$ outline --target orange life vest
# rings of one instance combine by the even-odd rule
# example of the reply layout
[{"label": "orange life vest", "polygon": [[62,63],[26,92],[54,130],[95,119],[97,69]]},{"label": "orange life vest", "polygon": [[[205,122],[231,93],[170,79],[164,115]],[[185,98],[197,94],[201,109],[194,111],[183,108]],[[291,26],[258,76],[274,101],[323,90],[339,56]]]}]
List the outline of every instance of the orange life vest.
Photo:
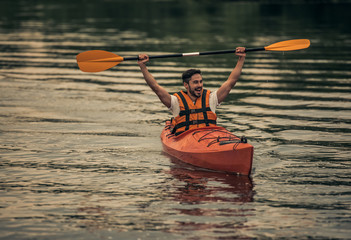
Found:
[{"label": "orange life vest", "polygon": [[182,91],[174,94],[178,99],[180,108],[180,114],[174,118],[172,122],[173,128],[174,126],[173,132],[176,136],[188,130],[198,128],[209,126],[215,126],[217,117],[215,113],[211,111],[209,103],[210,94],[209,90],[204,89],[202,93],[201,97],[197,98],[195,105],[187,94]]}]

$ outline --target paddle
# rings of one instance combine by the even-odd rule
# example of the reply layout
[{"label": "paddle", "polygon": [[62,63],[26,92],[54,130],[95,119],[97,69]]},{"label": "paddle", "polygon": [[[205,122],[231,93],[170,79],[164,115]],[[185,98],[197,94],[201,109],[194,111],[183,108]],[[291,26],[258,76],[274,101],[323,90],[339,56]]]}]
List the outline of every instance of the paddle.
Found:
[{"label": "paddle", "polygon": [[[79,67],[81,71],[86,72],[98,72],[106,70],[115,66],[123,61],[134,60],[138,60],[138,56],[134,57],[122,57],[110,52],[99,50],[93,50],[79,53],[76,58]],[[247,48],[245,52],[258,51],[289,51],[303,49],[310,47],[310,41],[307,39],[297,39],[295,40],[290,40],[278,42],[265,47],[259,48]],[[159,55],[153,56],[149,56],[150,59],[161,58],[182,57],[187,56],[210,55],[219,54],[234,53],[235,49],[225,50],[202,52],[181,53],[173,54]]]}]

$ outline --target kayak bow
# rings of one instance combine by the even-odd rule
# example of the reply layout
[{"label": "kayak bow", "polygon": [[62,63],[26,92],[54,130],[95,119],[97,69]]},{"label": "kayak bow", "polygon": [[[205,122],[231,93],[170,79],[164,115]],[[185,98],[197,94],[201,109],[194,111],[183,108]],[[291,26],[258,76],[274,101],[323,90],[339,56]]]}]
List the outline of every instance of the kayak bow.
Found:
[{"label": "kayak bow", "polygon": [[220,171],[245,175],[250,175],[252,166],[253,154],[253,146],[247,143],[245,138],[239,138],[222,127],[217,126],[213,127],[208,127],[190,130],[183,133],[177,136],[171,133],[171,124],[167,120],[166,125],[161,134],[161,139],[164,151],[168,154],[182,161],[195,166],[212,170]]}]

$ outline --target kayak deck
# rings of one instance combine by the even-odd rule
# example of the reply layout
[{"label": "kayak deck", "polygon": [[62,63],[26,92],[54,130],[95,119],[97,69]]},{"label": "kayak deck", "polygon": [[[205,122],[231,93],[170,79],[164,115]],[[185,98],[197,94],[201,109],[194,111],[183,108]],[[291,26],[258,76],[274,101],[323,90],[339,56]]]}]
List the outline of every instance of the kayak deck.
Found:
[{"label": "kayak deck", "polygon": [[161,134],[161,138],[164,151],[170,155],[175,157],[184,162],[200,167],[213,170],[240,174],[245,175],[250,175],[252,166],[253,152],[253,146],[247,143],[244,138],[239,138],[222,127],[217,126],[201,128],[187,131],[177,136],[171,133],[171,125],[167,120],[166,125]]}]

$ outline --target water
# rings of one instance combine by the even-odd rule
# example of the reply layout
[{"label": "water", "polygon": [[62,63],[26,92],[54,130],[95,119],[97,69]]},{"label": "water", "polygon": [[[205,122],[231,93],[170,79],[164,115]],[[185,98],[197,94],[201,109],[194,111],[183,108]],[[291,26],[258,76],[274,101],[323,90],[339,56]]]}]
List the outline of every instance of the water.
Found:
[{"label": "water", "polygon": [[[8,1],[1,2],[0,35],[0,164],[0,239],[272,239],[290,238],[301,239],[350,239],[351,213],[350,168],[351,144],[351,94],[350,72],[351,54],[350,29],[347,23],[351,4],[346,2],[304,4],[215,1],[76,1]],[[255,148],[252,178],[204,171],[185,165],[163,153],[159,137],[165,120],[169,119],[170,114],[146,85],[135,62],[124,62],[109,70],[95,74],[83,73],[76,68],[75,56],[82,51],[97,49],[111,51],[123,56],[134,56],[139,53],[158,54],[228,49],[239,46],[260,47],[276,42],[296,38],[309,38],[312,44],[310,49],[286,53],[258,52],[248,54],[242,77],[230,95],[218,110],[219,124],[239,135],[245,135]],[[149,68],[159,82],[170,92],[177,92],[181,87],[180,76],[183,71],[191,67],[202,69],[206,88],[214,90],[227,78],[236,61],[236,57],[228,55],[155,60],[149,62]]]}]

